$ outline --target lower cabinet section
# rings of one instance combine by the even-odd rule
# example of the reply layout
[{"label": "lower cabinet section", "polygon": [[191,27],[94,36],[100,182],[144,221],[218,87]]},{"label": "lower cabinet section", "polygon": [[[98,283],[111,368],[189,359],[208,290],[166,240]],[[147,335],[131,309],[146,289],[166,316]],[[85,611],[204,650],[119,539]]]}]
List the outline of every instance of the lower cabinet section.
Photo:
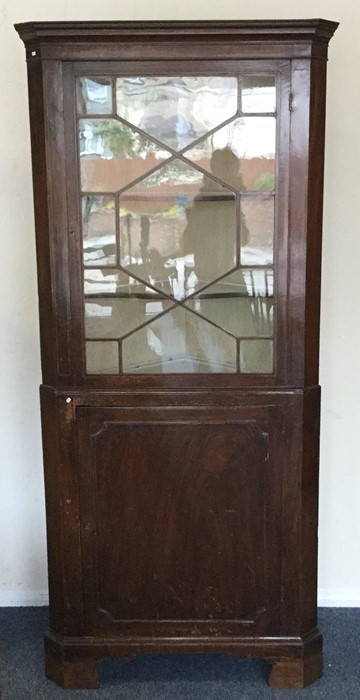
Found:
[{"label": "lower cabinet section", "polygon": [[270,679],[272,687],[302,687],[321,675],[321,637],[316,628],[316,561],[317,497],[317,446],[312,439],[318,429],[318,390],[306,392],[201,392],[201,399],[194,393],[75,395],[71,397],[42,388],[43,428],[48,518],[51,624],[47,639],[47,675],[65,687],[92,687],[96,684],[95,659],[109,655],[125,658],[144,652],[221,652],[239,656],[262,656],[274,663]]}]

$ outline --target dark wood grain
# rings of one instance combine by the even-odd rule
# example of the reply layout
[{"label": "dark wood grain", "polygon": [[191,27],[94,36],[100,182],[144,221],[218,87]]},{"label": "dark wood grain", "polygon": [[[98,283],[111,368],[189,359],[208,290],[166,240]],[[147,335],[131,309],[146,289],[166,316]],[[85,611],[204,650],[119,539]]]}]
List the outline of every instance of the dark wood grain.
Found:
[{"label": "dark wood grain", "polygon": [[43,70],[40,62],[33,62],[28,64],[28,71],[29,112],[31,128],[31,148],[33,172],[33,188],[36,241],[37,267],[39,298],[39,318],[40,326],[42,379],[44,383],[55,384],[57,376],[57,357],[54,351],[54,338],[56,334],[56,320],[53,296],[51,292],[52,286],[51,261],[51,242],[49,238],[49,215],[47,194],[48,188],[46,162],[46,145],[43,85]]},{"label": "dark wood grain", "polygon": [[63,528],[61,506],[61,477],[58,457],[59,451],[59,439],[55,400],[54,392],[50,388],[41,387],[40,395],[42,428],[45,487],[48,558],[48,579],[50,607],[49,614],[50,627],[55,631],[64,633],[64,600],[65,602],[62,558],[64,549],[62,540],[63,534]]},{"label": "dark wood grain", "polygon": [[[318,360],[325,96],[327,44],[338,24],[317,20],[197,22],[34,22],[15,26],[27,48],[43,382],[41,398],[49,566],[50,628],[45,637],[47,676],[65,689],[97,687],[95,660],[108,656],[125,659],[141,653],[225,652],[237,658],[261,657],[273,664],[269,682],[272,688],[300,688],[321,677],[322,643],[316,616],[319,418]],[[81,216],[75,90],[76,76],[159,75],[236,75],[242,72],[276,74],[278,83],[275,257],[275,372],[268,375],[150,375],[86,376],[84,366]]]},{"label": "dark wood grain", "polygon": [[83,626],[82,569],[81,565],[78,473],[76,467],[76,451],[74,413],[72,403],[67,401],[67,397],[57,397],[53,390],[42,386],[40,395],[41,405],[47,523],[50,617],[51,627],[64,634],[76,634]]},{"label": "dark wood grain", "polygon": [[319,19],[304,20],[211,21],[145,22],[34,22],[17,24],[16,28],[26,45],[28,59],[34,50],[37,57],[65,60],[93,60],[99,55],[108,60],[131,59],[140,60],[165,59],[225,59],[231,57],[235,59],[254,58],[270,59],[275,58],[313,56],[318,46],[326,46],[337,27],[337,23]]},{"label": "dark wood grain", "polygon": [[65,659],[61,653],[55,653],[51,650],[47,649],[45,657],[45,672],[48,679],[53,681],[66,690],[83,689],[95,689],[99,687],[95,661],[92,659],[75,659],[69,660]]},{"label": "dark wood grain", "polygon": [[116,637],[100,636],[65,638],[51,632],[47,633],[45,639],[47,677],[62,686],[71,679],[71,687],[78,688],[84,687],[84,678],[88,674],[88,687],[96,687],[97,679],[94,672],[94,659],[111,657],[125,661],[139,653],[226,653],[237,658],[265,658],[272,664],[268,683],[274,688],[301,688],[318,679],[322,672],[321,635],[316,631],[305,637],[257,636],[237,637],[232,639],[212,636],[205,638],[172,638],[155,635],[145,637],[139,642],[136,638],[117,635]]},{"label": "dark wood grain", "polygon": [[313,60],[311,65],[310,84],[310,124],[309,147],[308,188],[307,250],[306,271],[305,328],[305,356],[304,360],[305,372],[304,382],[308,385],[316,385],[319,379],[318,364],[320,304],[320,290],[322,237],[323,191],[324,169],[325,125],[326,91],[326,63],[322,60]]},{"label": "dark wood grain", "polygon": [[281,659],[273,664],[271,673],[269,679],[269,684],[272,689],[297,689],[304,688],[322,677],[322,654],[320,652],[304,659]]},{"label": "dark wood grain", "polygon": [[[241,419],[238,410],[220,420],[202,409],[191,411],[104,409],[83,408],[78,411],[82,482],[83,548],[86,565],[91,568],[93,584],[86,597],[89,601],[87,618],[100,615],[102,627],[149,620],[156,622],[176,620],[190,621],[194,629],[198,623],[219,620],[251,626],[268,611],[267,592],[263,584],[265,579],[268,505],[265,501],[268,477],[268,435],[262,425],[255,417]],[[254,415],[264,417],[259,407]]]},{"label": "dark wood grain", "polygon": [[273,662],[269,678],[269,684],[271,688],[278,689],[291,688],[289,689],[303,688],[321,678],[323,669],[322,648],[322,639],[320,634],[314,634],[303,639],[302,655],[292,658],[288,656],[280,657]]}]

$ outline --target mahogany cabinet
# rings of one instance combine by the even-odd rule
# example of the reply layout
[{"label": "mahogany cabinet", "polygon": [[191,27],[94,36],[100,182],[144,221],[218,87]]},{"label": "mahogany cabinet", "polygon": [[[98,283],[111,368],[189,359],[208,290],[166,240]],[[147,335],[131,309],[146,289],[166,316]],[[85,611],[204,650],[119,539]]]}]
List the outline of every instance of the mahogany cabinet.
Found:
[{"label": "mahogany cabinet", "polygon": [[96,660],[106,656],[126,659],[145,652],[222,652],[238,657],[261,657],[271,662],[271,687],[303,687],[322,675],[322,639],[317,627],[317,537],[319,416],[318,355],[326,64],[328,43],[338,24],[323,20],[283,21],[159,22],[38,22],[16,25],[27,54],[37,249],[42,368],[41,400],[47,515],[50,602],[50,628],[46,636],[46,675],[65,688],[96,687]]}]

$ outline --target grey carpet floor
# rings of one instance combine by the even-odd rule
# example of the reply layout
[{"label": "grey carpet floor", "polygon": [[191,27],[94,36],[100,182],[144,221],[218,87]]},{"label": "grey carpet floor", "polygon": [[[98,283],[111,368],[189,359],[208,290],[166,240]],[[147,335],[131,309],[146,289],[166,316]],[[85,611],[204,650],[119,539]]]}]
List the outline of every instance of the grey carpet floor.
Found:
[{"label": "grey carpet floor", "polygon": [[319,625],[324,635],[324,678],[303,690],[272,690],[265,684],[269,666],[263,661],[239,661],[223,655],[181,655],[141,656],[125,664],[112,660],[103,660],[97,664],[101,686],[98,690],[65,691],[57,687],[44,677],[42,636],[47,626],[47,608],[1,608],[0,613],[0,660],[3,695],[3,700],[58,700],[68,698],[76,700],[267,700],[271,698],[278,700],[360,700],[360,609],[319,609]]}]

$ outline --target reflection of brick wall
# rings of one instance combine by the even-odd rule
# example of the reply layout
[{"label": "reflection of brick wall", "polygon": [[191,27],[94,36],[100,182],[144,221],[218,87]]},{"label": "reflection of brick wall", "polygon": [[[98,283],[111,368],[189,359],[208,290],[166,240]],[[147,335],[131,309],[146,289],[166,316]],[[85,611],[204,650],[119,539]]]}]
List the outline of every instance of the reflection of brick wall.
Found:
[{"label": "reflection of brick wall", "polygon": [[256,182],[262,174],[270,174],[275,175],[275,161],[271,159],[259,158],[253,159],[245,159],[241,161],[240,172],[242,176],[244,187],[248,190],[254,189]]},{"label": "reflection of brick wall", "polygon": [[146,159],[141,158],[125,159],[104,159],[100,158],[90,159],[82,159],[81,165],[82,181],[82,187],[83,191],[97,191],[112,192],[120,189],[144,174],[161,163],[161,160],[155,158],[155,156],[150,154]]},{"label": "reflection of brick wall", "polygon": [[[139,187],[135,193],[129,194],[126,190],[120,197],[120,207],[128,211],[133,211],[139,214],[145,214],[150,215],[156,212],[168,210],[173,208],[177,202],[177,199],[183,203],[185,208],[198,194],[200,187],[195,185],[173,185],[170,187],[160,186],[152,187],[150,192],[144,188]],[[188,199],[185,203],[185,197]]]},{"label": "reflection of brick wall", "polygon": [[[89,192],[96,191],[110,192],[118,190],[145,174],[150,169],[158,165],[160,161],[151,155],[145,160],[141,158],[125,159],[84,159],[81,164],[82,178],[82,189]],[[253,189],[257,180],[264,173],[274,174],[274,161],[270,159],[260,158],[246,159],[241,160],[240,171],[245,189]],[[171,190],[177,194],[195,194],[199,189],[198,185],[185,184],[172,186]],[[210,162],[206,159],[201,159],[198,164],[202,167],[206,167]]]}]

